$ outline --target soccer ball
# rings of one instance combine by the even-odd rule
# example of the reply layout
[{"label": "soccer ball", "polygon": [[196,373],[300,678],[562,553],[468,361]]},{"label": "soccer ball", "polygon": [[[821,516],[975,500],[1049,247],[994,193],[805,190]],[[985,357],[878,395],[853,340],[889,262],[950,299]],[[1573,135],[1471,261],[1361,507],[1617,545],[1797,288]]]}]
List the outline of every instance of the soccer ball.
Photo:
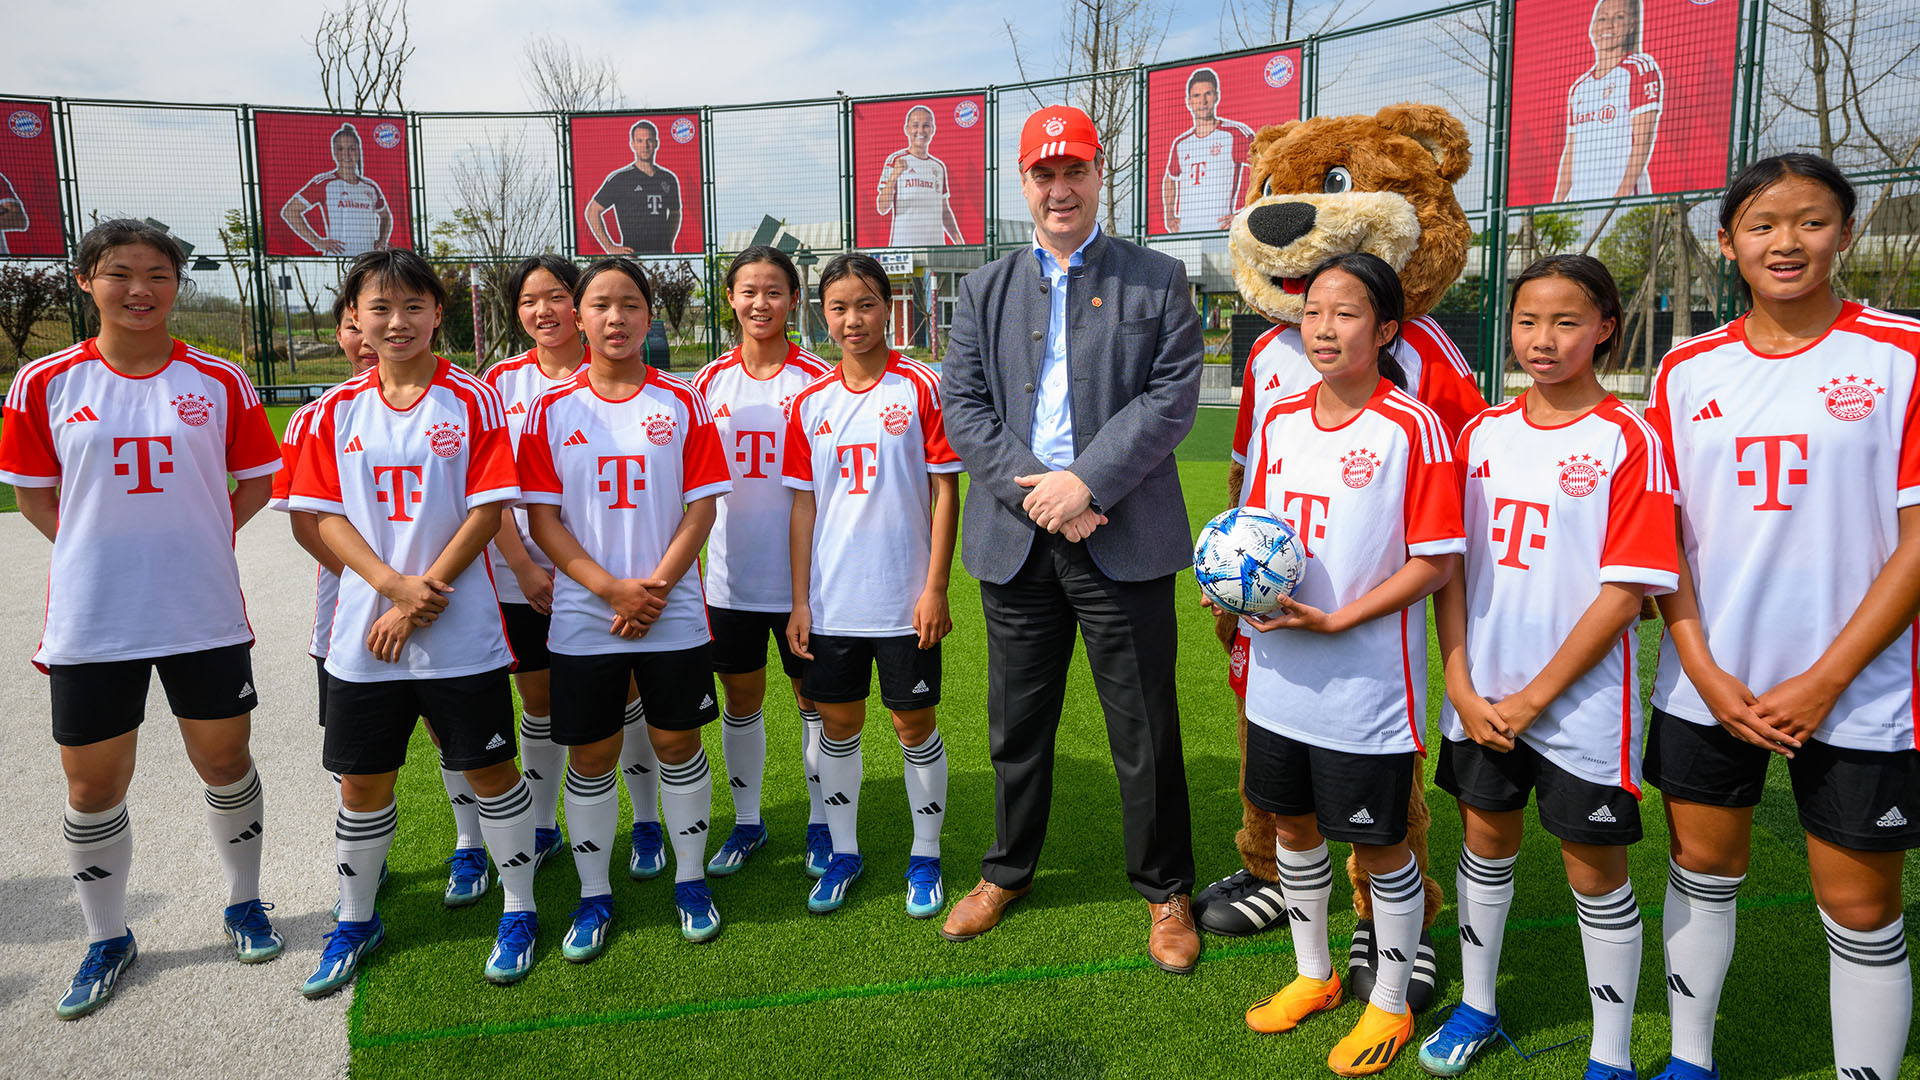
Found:
[{"label": "soccer ball", "polygon": [[1304,575],[1307,556],[1293,526],[1264,508],[1240,507],[1223,512],[1202,527],[1194,552],[1195,575],[1203,592],[1216,606],[1238,615],[1259,615],[1275,609],[1281,595],[1292,595]]}]

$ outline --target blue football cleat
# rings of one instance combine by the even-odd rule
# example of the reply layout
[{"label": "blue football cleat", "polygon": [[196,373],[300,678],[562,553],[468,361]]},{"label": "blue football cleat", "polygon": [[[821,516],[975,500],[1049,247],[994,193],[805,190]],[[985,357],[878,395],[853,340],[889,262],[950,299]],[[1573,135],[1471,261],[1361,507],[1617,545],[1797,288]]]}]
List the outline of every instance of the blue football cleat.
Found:
[{"label": "blue football cleat", "polygon": [[630,877],[636,880],[646,880],[656,877],[665,869],[666,863],[662,825],[656,821],[633,823],[631,836]]},{"label": "blue football cleat", "polygon": [[833,912],[843,906],[848,888],[863,872],[863,861],[861,855],[835,853],[822,877],[813,886],[808,897],[807,906],[810,912],[821,914]]},{"label": "blue football cleat", "polygon": [[463,907],[473,904],[489,891],[491,882],[488,855],[484,847],[457,848],[447,860],[449,871],[443,902],[446,907]]},{"label": "blue football cleat", "polygon": [[1462,1002],[1456,1006],[1446,1021],[1421,1044],[1418,1055],[1418,1063],[1422,1069],[1433,1076],[1454,1077],[1466,1072],[1472,1060],[1499,1032],[1500,1024],[1498,1016],[1482,1012]]},{"label": "blue football cleat", "polygon": [[767,843],[769,833],[764,825],[741,825],[737,824],[706,866],[706,872],[713,876],[724,876],[734,873],[742,867],[749,856]]},{"label": "blue football cleat", "polygon": [[483,970],[484,978],[498,985],[511,985],[528,975],[533,963],[533,951],[538,928],[537,914],[529,911],[503,913],[498,927],[496,944]]},{"label": "blue football cleat", "polygon": [[804,871],[809,877],[817,879],[823,876],[832,858],[832,841],[829,827],[822,823],[807,825],[806,838],[806,852]]},{"label": "blue football cleat", "polygon": [[103,1006],[114,996],[118,978],[137,956],[137,949],[130,928],[122,937],[91,943],[87,953],[67,992],[55,1006],[55,1016],[62,1020],[75,1020]]},{"label": "blue football cleat", "polygon": [[222,914],[225,931],[234,944],[237,959],[243,963],[259,963],[271,960],[281,953],[284,941],[272,927],[266,914],[273,906],[256,899],[227,907]]},{"label": "blue football cleat", "polygon": [[703,880],[675,883],[674,900],[679,917],[683,936],[688,942],[701,943],[712,940],[721,931],[720,917],[712,900],[711,891]]},{"label": "blue football cleat", "polygon": [[906,903],[907,913],[912,917],[920,919],[929,918],[939,913],[944,905],[944,893],[940,861],[939,857],[911,856],[905,876],[909,885]]},{"label": "blue football cleat", "polygon": [[384,927],[377,913],[373,918],[358,922],[340,922],[328,935],[321,959],[313,974],[303,984],[300,991],[309,998],[317,998],[333,993],[355,977],[360,961],[384,941]]},{"label": "blue football cleat", "polygon": [[1678,1058],[1670,1058],[1667,1067],[1652,1080],[1719,1080],[1719,1074],[1717,1070],[1717,1062],[1711,1067],[1705,1068]]},{"label": "blue football cleat", "polygon": [[572,922],[562,946],[563,956],[569,962],[584,963],[597,957],[606,950],[608,933],[613,915],[613,899],[611,894],[582,898],[572,916]]},{"label": "blue football cleat", "polygon": [[1631,1067],[1623,1067],[1606,1064],[1589,1058],[1582,1080],[1637,1080],[1637,1072]]},{"label": "blue football cleat", "polygon": [[537,871],[546,864],[553,855],[565,849],[565,842],[559,828],[535,828],[535,870]]}]

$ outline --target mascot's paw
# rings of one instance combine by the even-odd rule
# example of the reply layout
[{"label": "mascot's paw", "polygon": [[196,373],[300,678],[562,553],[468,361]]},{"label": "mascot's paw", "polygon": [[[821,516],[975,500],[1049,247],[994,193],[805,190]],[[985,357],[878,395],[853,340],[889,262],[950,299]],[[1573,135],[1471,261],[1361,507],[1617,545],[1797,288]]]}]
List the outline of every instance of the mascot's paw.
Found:
[{"label": "mascot's paw", "polygon": [[1437,957],[1430,933],[1423,930],[1420,937],[1414,966],[1411,975],[1407,992],[1407,1002],[1410,1010],[1415,1013],[1423,1012],[1433,1003],[1437,995]]},{"label": "mascot's paw", "polygon": [[1371,919],[1363,919],[1356,922],[1350,944],[1348,973],[1345,982],[1349,995],[1354,999],[1364,1002],[1370,1000],[1376,977],[1374,964],[1375,954],[1373,935],[1373,923]]},{"label": "mascot's paw", "polygon": [[1229,936],[1250,936],[1283,926],[1288,922],[1281,890],[1277,883],[1262,880],[1246,868],[1213,883],[1196,895],[1194,905],[1198,925],[1207,932]]},{"label": "mascot's paw", "polygon": [[[1370,999],[1377,978],[1375,945],[1372,920],[1361,920],[1356,923],[1349,952],[1349,968],[1345,983],[1350,996],[1363,1002]],[[1437,996],[1437,955],[1429,932],[1422,930],[1406,996],[1409,1009],[1417,1014],[1432,1005]]]}]

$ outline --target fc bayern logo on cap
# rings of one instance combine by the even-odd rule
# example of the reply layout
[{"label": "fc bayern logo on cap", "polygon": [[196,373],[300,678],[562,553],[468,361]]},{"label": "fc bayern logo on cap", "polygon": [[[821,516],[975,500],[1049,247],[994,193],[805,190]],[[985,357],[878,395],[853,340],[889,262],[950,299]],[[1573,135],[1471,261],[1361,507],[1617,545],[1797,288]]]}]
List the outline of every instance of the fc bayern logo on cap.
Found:
[{"label": "fc bayern logo on cap", "polygon": [[1062,134],[1065,128],[1064,120],[1056,116],[1048,119],[1044,125],[1045,133],[1051,138],[1056,138]]},{"label": "fc bayern logo on cap", "polygon": [[970,128],[976,124],[980,117],[979,107],[973,100],[966,100],[959,103],[954,110],[954,121],[960,128]]},{"label": "fc bayern logo on cap", "polygon": [[9,130],[19,138],[30,139],[37,137],[43,129],[42,121],[36,112],[26,109],[20,109],[10,114],[8,121]]},{"label": "fc bayern logo on cap", "polygon": [[1271,57],[1265,66],[1263,76],[1268,86],[1275,88],[1282,88],[1290,84],[1294,77],[1295,71],[1294,62],[1290,56],[1282,54]]},{"label": "fc bayern logo on cap", "polygon": [[683,144],[689,143],[694,138],[695,130],[693,122],[690,118],[683,117],[674,121],[670,129],[670,133],[676,142]]},{"label": "fc bayern logo on cap", "polygon": [[383,122],[375,126],[373,134],[374,140],[379,147],[386,149],[391,149],[398,145],[400,138],[398,126],[390,122]]}]

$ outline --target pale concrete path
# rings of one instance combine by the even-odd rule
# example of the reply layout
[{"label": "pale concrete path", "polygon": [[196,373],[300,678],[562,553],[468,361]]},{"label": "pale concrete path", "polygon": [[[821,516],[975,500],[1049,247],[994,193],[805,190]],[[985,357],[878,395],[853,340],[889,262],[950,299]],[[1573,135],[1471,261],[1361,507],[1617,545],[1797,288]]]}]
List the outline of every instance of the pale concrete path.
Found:
[{"label": "pale concrete path", "polygon": [[136,844],[127,916],[141,951],[111,1004],[79,1022],[59,1023],[51,1010],[84,955],[85,933],[58,836],[66,789],[51,734],[48,680],[29,664],[42,628],[49,545],[18,513],[0,514],[0,988],[0,1077],[339,1077],[347,1072],[346,992],[315,1003],[302,998],[297,986],[316,965],[334,896],[332,782],[320,765],[313,662],[306,653],[313,602],[313,561],[292,541],[284,515],[265,510],[239,535],[238,555],[251,624],[257,636],[252,662],[261,705],[254,715],[253,746],[266,797],[263,891],[288,948],[264,966],[237,964],[218,923],[227,892],[205,825],[204,788],[190,767],[157,677],[151,686],[136,775],[127,801]]}]

